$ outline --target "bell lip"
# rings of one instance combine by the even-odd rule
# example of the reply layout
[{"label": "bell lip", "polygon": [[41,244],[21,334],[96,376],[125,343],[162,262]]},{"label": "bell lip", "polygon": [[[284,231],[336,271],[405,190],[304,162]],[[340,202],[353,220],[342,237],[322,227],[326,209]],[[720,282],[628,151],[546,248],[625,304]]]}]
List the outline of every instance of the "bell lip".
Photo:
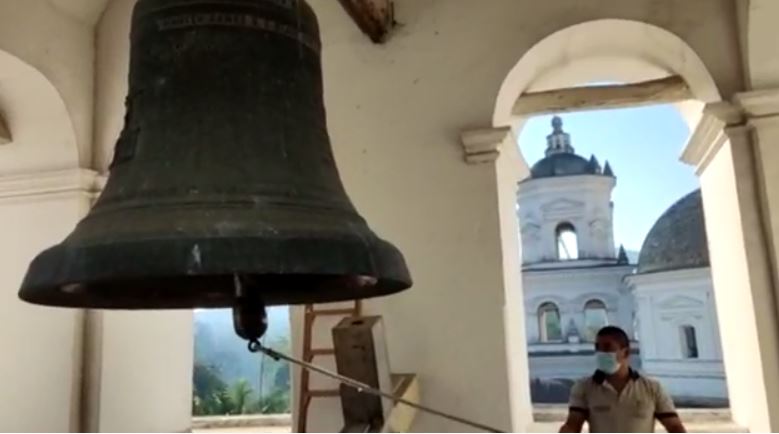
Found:
[{"label": "bell lip", "polygon": [[[233,292],[235,275],[245,278],[249,289],[258,293],[267,306],[333,302],[380,297],[400,292],[413,286],[403,255],[391,244],[376,237],[367,245],[358,246],[348,242],[339,249],[345,265],[350,261],[343,258],[345,250],[351,256],[371,256],[369,261],[351,263],[359,265],[350,269],[331,266],[329,270],[314,267],[304,270],[305,266],[279,273],[276,263],[265,269],[262,264],[243,263],[249,267],[227,271],[223,268],[203,266],[193,271],[183,258],[181,244],[205,245],[209,242],[223,243],[222,248],[230,250],[231,242],[246,243],[268,241],[239,239],[193,240],[175,245],[168,240],[138,243],[123,243],[95,246],[72,246],[66,241],[39,254],[31,263],[19,291],[19,299],[33,304],[57,307],[98,309],[149,310],[208,308],[226,308],[236,304]],[[332,287],[333,284],[319,285],[319,277],[328,282],[337,279],[349,279],[362,276],[375,279],[375,284],[361,288]],[[294,281],[314,281],[313,288],[302,288],[294,282],[290,289],[266,288],[268,279],[283,279]],[[168,262],[151,270],[145,252],[153,251]],[[123,270],[112,275],[106,272],[115,262],[119,251],[122,257]],[[137,290],[137,296],[129,297],[124,291],[132,292],[133,287],[151,289]],[[305,256],[293,247],[292,251],[305,262]],[[111,291],[116,291],[117,297],[112,300]],[[84,261],[90,263],[89,269],[85,270]],[[208,299],[203,297],[207,292],[212,296]],[[75,287],[78,291],[67,291]]]}]

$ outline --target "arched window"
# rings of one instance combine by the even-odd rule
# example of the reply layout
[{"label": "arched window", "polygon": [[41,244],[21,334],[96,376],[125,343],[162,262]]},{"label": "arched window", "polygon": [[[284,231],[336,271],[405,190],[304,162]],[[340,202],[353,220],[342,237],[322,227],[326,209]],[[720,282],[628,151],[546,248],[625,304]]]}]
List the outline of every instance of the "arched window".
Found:
[{"label": "arched window", "polygon": [[548,302],[541,305],[538,312],[539,326],[540,340],[543,342],[547,342],[562,341],[562,331],[560,314],[557,307],[554,303]]},{"label": "arched window", "polygon": [[574,226],[569,223],[562,223],[556,227],[557,254],[558,260],[573,260],[578,259],[579,254],[578,249],[578,238]]},{"label": "arched window", "polygon": [[608,325],[608,319],[606,306],[601,300],[594,299],[587,302],[584,307],[585,337],[589,341],[594,341],[599,330]]},{"label": "arched window", "polygon": [[688,325],[684,325],[680,327],[680,334],[683,358],[688,359],[696,359],[699,357],[699,353],[697,341],[697,336],[695,327]]}]

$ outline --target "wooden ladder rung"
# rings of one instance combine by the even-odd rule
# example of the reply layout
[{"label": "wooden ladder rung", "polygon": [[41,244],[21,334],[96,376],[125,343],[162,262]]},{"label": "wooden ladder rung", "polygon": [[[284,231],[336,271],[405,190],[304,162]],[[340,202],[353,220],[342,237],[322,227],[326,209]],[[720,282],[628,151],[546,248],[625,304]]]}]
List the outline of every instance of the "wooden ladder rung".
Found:
[{"label": "wooden ladder rung", "polygon": [[[303,359],[311,364],[316,356],[330,356],[335,355],[335,348],[312,348],[313,332],[313,327],[317,316],[339,316],[356,317],[361,315],[362,309],[362,302],[358,300],[354,300],[354,306],[350,308],[316,309],[314,305],[310,304],[306,305],[304,313],[303,348]],[[308,371],[303,369],[300,375],[300,399],[298,408],[297,423],[297,429],[301,432],[307,432],[307,419],[309,407],[313,398],[331,398],[340,396],[339,390],[310,390],[310,375]]]},{"label": "wooden ladder rung", "polygon": [[342,309],[328,309],[312,310],[306,313],[310,316],[334,316],[355,315],[358,311],[354,308],[344,308]]}]

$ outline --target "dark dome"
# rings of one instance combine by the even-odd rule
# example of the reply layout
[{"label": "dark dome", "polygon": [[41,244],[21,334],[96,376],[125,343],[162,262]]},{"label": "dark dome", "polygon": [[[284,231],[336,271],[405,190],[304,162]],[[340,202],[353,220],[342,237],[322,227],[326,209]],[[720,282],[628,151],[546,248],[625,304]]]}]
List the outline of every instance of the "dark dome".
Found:
[{"label": "dark dome", "polygon": [[695,268],[710,266],[701,195],[700,190],[696,190],[678,201],[667,210],[657,221],[649,233],[642,247],[639,257],[637,270],[639,274]]},{"label": "dark dome", "polygon": [[548,156],[537,162],[531,169],[531,178],[537,178],[594,174],[598,174],[597,168],[590,164],[590,162],[581,156],[571,153],[557,153]]}]

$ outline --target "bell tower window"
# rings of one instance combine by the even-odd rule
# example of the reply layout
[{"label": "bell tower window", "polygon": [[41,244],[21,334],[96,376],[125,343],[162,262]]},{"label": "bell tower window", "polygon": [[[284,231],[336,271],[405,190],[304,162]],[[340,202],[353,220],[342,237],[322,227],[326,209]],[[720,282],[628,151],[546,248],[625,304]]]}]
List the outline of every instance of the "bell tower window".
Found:
[{"label": "bell tower window", "polygon": [[562,261],[569,260],[575,260],[579,258],[578,243],[578,237],[574,226],[569,223],[562,223],[556,227],[557,259]]}]

